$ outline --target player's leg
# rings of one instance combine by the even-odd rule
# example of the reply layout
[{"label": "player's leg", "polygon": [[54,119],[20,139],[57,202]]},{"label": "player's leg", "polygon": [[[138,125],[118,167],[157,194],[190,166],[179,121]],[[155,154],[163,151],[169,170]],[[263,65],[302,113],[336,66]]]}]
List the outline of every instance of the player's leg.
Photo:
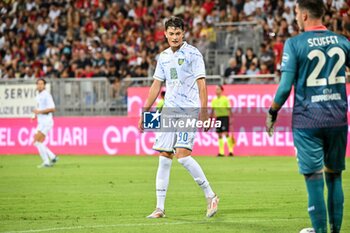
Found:
[{"label": "player's leg", "polygon": [[304,175],[308,196],[308,210],[312,225],[316,233],[327,233],[327,216],[326,207],[325,203],[324,196],[323,155],[323,140],[318,129],[294,129],[293,132],[294,143],[296,147],[297,151],[298,164],[300,173]]},{"label": "player's leg", "polygon": [[224,155],[224,145],[225,147],[224,139],[221,132],[218,132],[218,140],[219,152],[217,156],[219,157],[223,157]]},{"label": "player's leg", "polygon": [[170,172],[172,163],[173,153],[173,147],[174,143],[175,133],[158,133],[156,137],[156,142],[152,148],[160,152],[159,159],[158,168],[156,178],[156,197],[157,199],[156,210],[146,218],[158,218],[165,217],[165,203],[166,195],[169,183]]},{"label": "player's leg", "polygon": [[176,151],[175,154],[177,158],[179,163],[188,171],[195,181],[201,188],[203,191],[208,203],[207,213],[207,217],[212,217],[217,211],[217,207],[219,199],[213,191],[201,167],[195,159],[191,156],[193,144],[195,133],[193,132],[188,132],[182,133],[177,133],[177,140],[175,146]]},{"label": "player's leg", "polygon": [[177,156],[179,162],[191,175],[195,181],[201,188],[202,189],[207,200],[207,217],[211,217],[215,215],[217,211],[219,199],[213,191],[201,167],[198,163],[191,155],[191,151],[187,149],[183,148],[177,148],[176,151],[176,158]]},{"label": "player's leg", "polygon": [[36,134],[34,136],[34,144],[37,148],[40,156],[43,162],[42,164],[37,167],[49,167],[50,165],[50,160],[46,152],[45,146],[43,143],[45,139],[45,134],[43,134],[39,129]]},{"label": "player's leg", "polygon": [[341,229],[343,214],[344,195],[342,185],[342,172],[345,168],[346,142],[347,144],[347,126],[343,127],[332,128],[325,130],[324,134],[326,138],[325,151],[325,173],[326,181],[328,192],[328,198],[327,202],[329,223],[330,223],[331,233],[339,233]]},{"label": "player's leg", "polygon": [[[46,153],[50,160],[52,166],[54,164],[58,161],[58,158],[47,146],[43,144],[43,146],[45,149]],[[52,129],[53,125],[53,124],[48,123],[50,124],[46,124],[42,127],[41,131],[44,135],[48,135],[49,131]]]},{"label": "player's leg", "polygon": [[222,130],[222,128],[223,124],[222,119],[221,117],[217,117],[217,119],[216,120],[221,122],[221,126],[220,128],[216,128],[216,131],[218,135],[218,142],[219,152],[217,156],[219,157],[223,157],[224,155],[224,141],[222,133],[223,128]]},{"label": "player's leg", "polygon": [[231,136],[229,132],[225,132],[225,134],[227,142],[229,152],[229,156],[234,156],[234,142],[235,144],[233,136]]},{"label": "player's leg", "polygon": [[228,145],[229,156],[233,156],[233,149],[234,145],[233,138],[230,136],[229,131],[229,117],[222,117],[222,121],[221,119],[222,125],[221,127],[222,131],[222,135],[225,135],[226,137],[227,147]]}]

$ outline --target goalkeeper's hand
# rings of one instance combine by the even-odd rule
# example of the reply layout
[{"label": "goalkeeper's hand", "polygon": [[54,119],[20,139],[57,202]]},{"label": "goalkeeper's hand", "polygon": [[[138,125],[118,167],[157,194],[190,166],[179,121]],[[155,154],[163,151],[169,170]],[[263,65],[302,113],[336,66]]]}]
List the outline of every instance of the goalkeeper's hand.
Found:
[{"label": "goalkeeper's hand", "polygon": [[270,108],[267,114],[266,121],[266,131],[270,137],[272,137],[274,132],[274,125],[277,119],[278,111],[276,110],[272,110],[274,109]]}]

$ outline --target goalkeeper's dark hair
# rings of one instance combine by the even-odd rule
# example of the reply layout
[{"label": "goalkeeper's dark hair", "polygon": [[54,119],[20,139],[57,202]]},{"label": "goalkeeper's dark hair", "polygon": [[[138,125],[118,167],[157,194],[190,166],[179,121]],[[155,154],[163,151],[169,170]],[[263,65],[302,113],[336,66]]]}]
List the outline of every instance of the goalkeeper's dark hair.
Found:
[{"label": "goalkeeper's dark hair", "polygon": [[170,17],[165,23],[165,29],[166,31],[169,27],[180,28],[182,30],[184,30],[184,22],[181,18],[173,16],[174,17]]},{"label": "goalkeeper's dark hair", "polygon": [[44,78],[40,78],[38,79],[37,79],[36,83],[37,85],[39,81],[42,81],[44,84],[45,86],[47,82]]},{"label": "goalkeeper's dark hair", "polygon": [[297,0],[298,5],[301,10],[307,10],[309,13],[311,18],[315,19],[319,19],[322,18],[325,13],[325,6],[323,0]]}]

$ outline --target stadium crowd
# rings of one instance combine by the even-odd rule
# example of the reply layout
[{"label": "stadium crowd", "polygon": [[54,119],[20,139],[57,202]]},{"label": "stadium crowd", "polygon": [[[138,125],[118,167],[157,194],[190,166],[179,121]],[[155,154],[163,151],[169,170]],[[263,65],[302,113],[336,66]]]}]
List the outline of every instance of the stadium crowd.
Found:
[{"label": "stadium crowd", "polygon": [[[186,38],[188,42],[198,46],[202,52],[215,40],[213,24],[222,22],[258,21],[264,32],[264,41],[260,47],[260,51],[254,51],[249,48],[245,51],[236,47],[236,54],[229,62],[229,66],[226,70],[224,76],[228,77],[233,74],[266,74],[278,71],[285,39],[296,34],[298,30],[294,17],[295,0],[147,0],[143,1],[121,0],[4,0],[0,2],[0,78],[5,79],[15,78],[32,79],[41,77],[54,78],[63,78],[72,77],[81,78],[108,77],[112,82],[129,77],[140,77],[151,76],[154,70],[158,53],[167,47],[163,32],[163,21],[171,15],[181,16],[185,21],[187,26]],[[325,0],[326,10],[325,22],[328,28],[350,38],[350,0]]]}]

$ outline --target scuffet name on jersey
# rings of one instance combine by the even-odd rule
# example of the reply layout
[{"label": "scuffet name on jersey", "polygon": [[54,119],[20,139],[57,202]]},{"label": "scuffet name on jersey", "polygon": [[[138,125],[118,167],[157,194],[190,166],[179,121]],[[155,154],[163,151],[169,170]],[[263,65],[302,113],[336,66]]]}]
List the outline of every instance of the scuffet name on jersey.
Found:
[{"label": "scuffet name on jersey", "polygon": [[325,37],[318,37],[310,38],[307,40],[309,45],[309,47],[321,46],[325,46],[331,44],[339,44],[337,36],[327,36]]}]

